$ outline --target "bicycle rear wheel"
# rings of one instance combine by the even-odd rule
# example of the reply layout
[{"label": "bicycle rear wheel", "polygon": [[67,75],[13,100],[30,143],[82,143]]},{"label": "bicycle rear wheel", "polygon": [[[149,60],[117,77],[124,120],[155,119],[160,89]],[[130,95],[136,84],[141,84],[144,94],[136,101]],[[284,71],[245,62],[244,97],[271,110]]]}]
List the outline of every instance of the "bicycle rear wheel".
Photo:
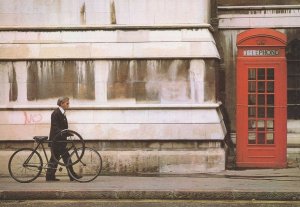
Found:
[{"label": "bicycle rear wheel", "polygon": [[[100,173],[102,169],[102,159],[99,153],[95,150],[91,148],[87,147],[86,146],[84,153],[84,154],[80,160],[80,161],[75,164],[71,164],[75,173],[75,175],[74,176],[71,172],[69,173],[76,181],[81,182],[89,182],[95,179]],[[72,162],[74,160],[78,160],[78,155],[82,153],[83,148],[79,148],[81,149],[78,149],[72,153],[69,159],[69,162]]]},{"label": "bicycle rear wheel", "polygon": [[21,183],[28,183],[33,181],[41,174],[43,163],[42,159],[39,153],[33,149],[29,148],[23,148],[18,150],[13,153],[9,160],[8,167],[9,172],[11,177],[15,180]]},{"label": "bicycle rear wheel", "polygon": [[63,156],[57,157],[53,156],[54,160],[59,164],[63,166],[67,166],[72,165],[78,163],[84,154],[85,144],[84,140],[83,139],[80,134],[72,130],[66,129],[65,129],[56,135],[52,141],[51,154],[55,155],[54,151],[56,146],[57,147],[58,147],[64,151],[64,154],[69,154],[68,156],[78,149],[80,148],[84,149],[80,151],[80,152],[76,158],[77,158],[75,161],[75,156],[72,163],[65,163],[62,161],[60,161]]}]

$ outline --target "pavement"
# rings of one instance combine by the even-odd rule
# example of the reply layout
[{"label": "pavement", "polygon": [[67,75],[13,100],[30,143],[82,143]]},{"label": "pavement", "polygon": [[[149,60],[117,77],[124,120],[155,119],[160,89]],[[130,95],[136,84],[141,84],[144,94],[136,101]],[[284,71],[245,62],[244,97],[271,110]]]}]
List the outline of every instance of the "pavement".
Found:
[{"label": "pavement", "polygon": [[300,201],[300,168],[275,169],[230,170],[217,173],[182,175],[154,175],[116,176],[101,175],[93,181],[88,183],[70,182],[68,177],[61,176],[59,182],[46,182],[44,177],[40,177],[32,183],[19,183],[8,177],[0,177],[0,200],[27,200],[72,199],[155,199],[182,200],[257,200]]}]

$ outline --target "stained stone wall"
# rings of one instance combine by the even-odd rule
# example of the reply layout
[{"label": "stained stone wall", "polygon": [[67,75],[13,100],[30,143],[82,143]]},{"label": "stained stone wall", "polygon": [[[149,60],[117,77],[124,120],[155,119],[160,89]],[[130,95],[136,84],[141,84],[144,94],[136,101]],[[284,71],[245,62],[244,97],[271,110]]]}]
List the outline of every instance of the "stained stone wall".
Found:
[{"label": "stained stone wall", "polygon": [[184,24],[209,23],[210,13],[210,0],[145,0],[50,0],[1,0],[0,15],[0,22],[2,26],[17,26],[21,25],[26,26],[64,26],[95,25],[108,25],[112,24],[125,25],[148,25],[171,24]]},{"label": "stained stone wall", "polygon": [[[1,160],[5,162],[16,147],[30,143],[34,135],[48,135],[49,131],[51,113],[59,96],[65,95],[70,97],[71,108],[67,113],[70,128],[80,133],[89,144],[101,151],[106,166],[104,171],[108,173],[137,173],[141,172],[172,173],[190,173],[219,171],[225,169],[225,151],[223,141],[226,134],[226,130],[217,95],[218,87],[218,73],[219,55],[213,35],[213,30],[210,24],[210,0],[68,0],[40,1],[2,0],[0,6],[0,145],[3,150],[0,154]],[[107,149],[99,147],[104,143],[113,147]],[[144,148],[144,143],[152,142],[151,148]],[[161,143],[167,141],[166,147],[161,147]],[[7,174],[6,170],[0,170],[0,174]]]},{"label": "stained stone wall", "polygon": [[[0,63],[2,90],[0,104],[4,110],[0,111],[0,126],[2,134],[1,138],[10,140],[29,139],[37,134],[44,135],[48,134],[51,110],[55,105],[57,97],[65,95],[71,97],[71,108],[68,115],[71,128],[80,130],[86,139],[96,139],[100,138],[111,139],[213,139],[222,140],[224,135],[223,122],[222,116],[215,110],[219,107],[214,93],[216,84],[214,77],[216,72],[214,68],[216,61],[210,60],[197,60],[178,59],[174,60],[115,60],[107,61],[103,60],[77,61],[66,60],[62,61],[28,61],[4,62]],[[174,127],[180,123],[181,127],[177,133]],[[28,132],[20,135],[20,131]],[[12,129],[18,129],[15,133]]]}]

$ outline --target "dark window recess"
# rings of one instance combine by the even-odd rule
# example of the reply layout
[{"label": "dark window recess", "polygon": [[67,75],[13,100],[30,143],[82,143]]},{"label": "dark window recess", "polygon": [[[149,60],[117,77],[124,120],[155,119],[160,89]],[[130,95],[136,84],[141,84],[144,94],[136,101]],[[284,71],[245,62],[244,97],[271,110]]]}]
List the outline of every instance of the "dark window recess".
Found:
[{"label": "dark window recess", "polygon": [[[158,103],[162,101],[170,102],[174,101],[179,102],[189,101],[191,96],[189,92],[190,90],[190,60],[117,60],[113,60],[111,64],[110,70],[108,74],[107,89],[107,97],[108,101],[111,101],[119,99],[130,99],[137,102],[145,102]],[[210,87],[207,83],[206,86]]]},{"label": "dark window recess", "polygon": [[300,119],[300,40],[298,39],[294,39],[288,44],[287,49],[287,83],[288,87],[287,92],[287,113],[288,119]]},{"label": "dark window recess", "polygon": [[27,86],[27,100],[37,100],[42,99],[53,98],[61,96],[68,96],[72,97],[76,99],[82,99],[91,100],[95,99],[95,91],[94,68],[94,63],[91,61],[27,61],[27,71],[28,75]]}]

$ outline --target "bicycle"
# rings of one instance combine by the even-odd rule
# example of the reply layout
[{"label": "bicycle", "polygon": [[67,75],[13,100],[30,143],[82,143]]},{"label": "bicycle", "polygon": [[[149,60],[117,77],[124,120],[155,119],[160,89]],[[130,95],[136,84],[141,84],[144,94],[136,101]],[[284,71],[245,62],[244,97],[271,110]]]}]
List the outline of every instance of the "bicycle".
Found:
[{"label": "bicycle", "polygon": [[[37,145],[33,148],[22,148],[15,151],[11,156],[8,163],[8,167],[9,173],[12,178],[18,182],[23,183],[28,183],[33,181],[39,177],[43,169],[45,170],[49,169],[49,160],[43,143],[50,143],[55,144],[60,143],[66,145],[67,152],[69,152],[70,156],[66,164],[60,161],[61,157],[54,157],[56,162],[60,165],[65,167],[69,171],[68,167],[72,165],[75,173],[80,176],[76,177],[71,173],[69,173],[71,177],[75,180],[79,182],[89,182],[95,179],[100,173],[102,169],[102,159],[99,153],[95,150],[89,147],[85,147],[85,143],[82,137],[75,131],[66,129],[57,134],[52,141],[48,141],[48,136],[37,136],[33,137],[34,141]],[[42,157],[38,151],[41,145],[44,155],[46,159],[46,163],[44,165]],[[67,137],[64,140],[60,140],[59,137]],[[63,167],[59,167],[59,171],[61,171]],[[51,153],[53,153],[53,149],[51,146]]]}]

